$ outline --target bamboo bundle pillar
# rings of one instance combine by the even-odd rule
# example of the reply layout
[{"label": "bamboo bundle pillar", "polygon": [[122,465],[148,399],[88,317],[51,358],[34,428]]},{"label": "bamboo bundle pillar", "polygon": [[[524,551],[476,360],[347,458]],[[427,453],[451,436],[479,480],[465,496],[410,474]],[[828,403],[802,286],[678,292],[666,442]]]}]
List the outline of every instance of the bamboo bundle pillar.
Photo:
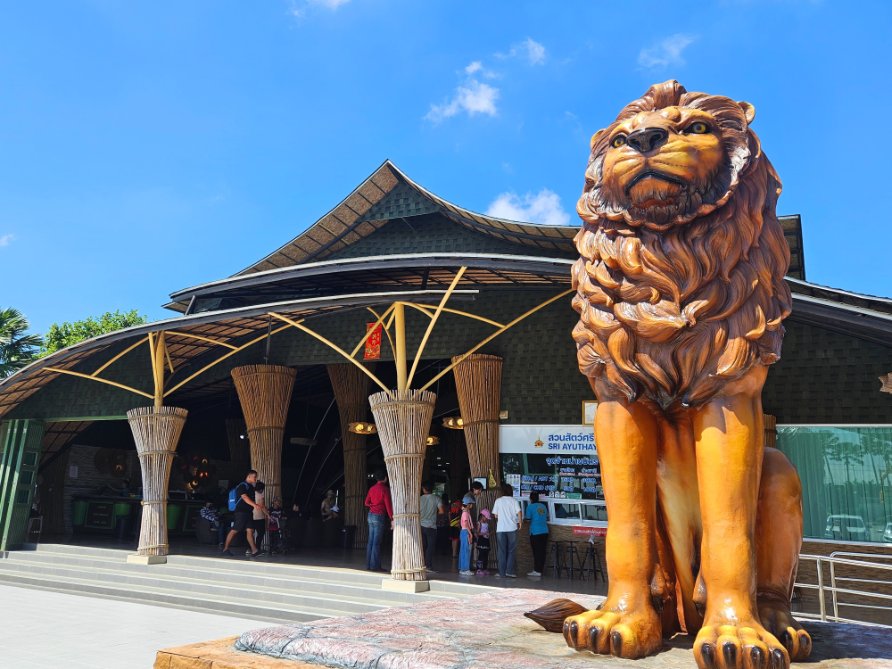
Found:
[{"label": "bamboo bundle pillar", "polygon": [[168,556],[167,499],[171,465],[188,412],[181,408],[163,406],[134,408],[126,413],[134,438],[142,472],[143,493],[141,530],[137,555],[146,558]]},{"label": "bamboo bundle pillar", "polygon": [[425,581],[426,575],[420,525],[420,493],[421,475],[426,446],[426,440],[432,419],[436,397],[431,391],[410,390],[381,392],[369,396],[369,400],[384,454],[390,483],[394,514],[394,528],[392,566],[392,579],[403,581]]},{"label": "bamboo bundle pillar", "polygon": [[286,420],[297,370],[289,367],[272,365],[247,365],[232,369],[232,375],[247,426],[252,468],[258,472],[258,479],[266,484],[265,497],[268,506],[277,497],[281,498],[282,447]]},{"label": "bamboo bundle pillar", "polygon": [[369,377],[353,364],[329,364],[327,368],[339,412],[343,451],[345,495],[343,513],[345,525],[355,527],[354,547],[363,547],[367,544],[368,532],[364,504],[364,500],[367,489],[367,436],[351,433],[348,428],[349,423],[366,421]]},{"label": "bamboo bundle pillar", "polygon": [[[498,484],[502,481],[499,463],[499,418],[501,393],[502,357],[483,354],[472,354],[457,364],[453,369],[460,412],[462,419],[472,477],[487,477],[491,471]],[[478,510],[485,507],[490,508],[500,492],[487,488],[478,500]]]}]

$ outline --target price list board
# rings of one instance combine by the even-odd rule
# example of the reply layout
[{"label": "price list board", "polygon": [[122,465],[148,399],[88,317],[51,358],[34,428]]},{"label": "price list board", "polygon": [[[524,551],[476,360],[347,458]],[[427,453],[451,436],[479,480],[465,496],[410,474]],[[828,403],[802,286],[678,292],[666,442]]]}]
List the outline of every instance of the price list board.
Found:
[{"label": "price list board", "polygon": [[537,492],[541,495],[555,498],[578,499],[603,499],[603,491],[601,485],[600,465],[597,456],[549,455],[524,455],[523,471],[519,472],[520,486],[520,494],[525,496],[532,492]]}]

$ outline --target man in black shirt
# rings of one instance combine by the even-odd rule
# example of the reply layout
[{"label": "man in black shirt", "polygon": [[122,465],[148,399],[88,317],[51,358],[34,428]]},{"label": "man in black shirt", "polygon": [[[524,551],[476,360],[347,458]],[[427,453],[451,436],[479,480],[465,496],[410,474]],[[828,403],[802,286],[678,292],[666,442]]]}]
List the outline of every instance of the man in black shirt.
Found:
[{"label": "man in black shirt", "polygon": [[257,480],[257,471],[251,469],[246,476],[246,480],[237,485],[236,494],[238,500],[234,513],[234,520],[233,527],[227,535],[222,554],[229,556],[233,555],[229,548],[232,541],[239,532],[245,532],[247,541],[251,551],[251,557],[258,557],[261,553],[254,542],[253,509],[258,509],[266,513],[265,508],[255,502],[255,490],[254,485]]}]

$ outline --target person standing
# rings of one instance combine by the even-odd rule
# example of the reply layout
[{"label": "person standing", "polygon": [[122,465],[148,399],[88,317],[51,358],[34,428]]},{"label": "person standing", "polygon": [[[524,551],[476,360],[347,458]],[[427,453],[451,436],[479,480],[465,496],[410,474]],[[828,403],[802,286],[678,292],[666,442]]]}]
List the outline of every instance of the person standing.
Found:
[{"label": "person standing", "polygon": [[490,547],[490,529],[491,513],[489,509],[483,508],[478,515],[477,536],[477,575],[488,575],[488,566]]},{"label": "person standing", "polygon": [[471,514],[471,510],[475,503],[463,499],[460,523],[460,536],[459,573],[466,576],[473,575],[474,572],[470,570],[471,560],[471,555],[474,537],[474,526]]},{"label": "person standing", "polygon": [[381,567],[380,556],[381,544],[388,520],[392,529],[393,523],[393,510],[390,490],[387,483],[388,479],[386,471],[380,469],[376,474],[377,483],[368,491],[364,504],[368,509],[368,524],[369,536],[367,546],[367,571],[388,571]]},{"label": "person standing", "polygon": [[262,481],[258,481],[255,485],[255,502],[257,506],[252,510],[252,525],[254,529],[255,537],[255,543],[258,549],[262,549],[264,539],[266,532],[266,520],[269,514],[265,504],[265,483]]},{"label": "person standing", "polygon": [[496,543],[498,563],[498,577],[516,578],[516,550],[517,532],[521,523],[521,510],[519,502],[513,497],[513,489],[511,485],[503,483],[501,489],[501,495],[494,503],[492,513],[497,519],[496,536]]},{"label": "person standing", "polygon": [[333,490],[328,490],[321,504],[321,514],[323,522],[331,520],[337,519],[336,492]]},{"label": "person standing", "polygon": [[534,491],[529,494],[530,504],[526,507],[525,517],[530,523],[529,537],[533,556],[534,569],[526,575],[540,578],[544,569],[547,542],[548,538],[548,514],[547,507],[539,501],[539,493]]},{"label": "person standing", "polygon": [[437,527],[438,515],[442,509],[442,504],[438,495],[432,493],[432,485],[430,481],[423,481],[422,486],[422,495],[420,499],[420,521],[423,543],[426,569],[430,573],[436,573],[433,568],[433,562],[437,541]]},{"label": "person standing", "polygon": [[253,511],[258,506],[255,500],[255,490],[254,485],[257,481],[257,470],[249,470],[244,481],[238,484],[236,488],[236,497],[238,501],[235,508],[233,526],[226,538],[222,553],[227,556],[234,556],[229,548],[234,537],[240,532],[245,532],[247,542],[251,550],[251,557],[258,557],[261,553],[254,542]]}]

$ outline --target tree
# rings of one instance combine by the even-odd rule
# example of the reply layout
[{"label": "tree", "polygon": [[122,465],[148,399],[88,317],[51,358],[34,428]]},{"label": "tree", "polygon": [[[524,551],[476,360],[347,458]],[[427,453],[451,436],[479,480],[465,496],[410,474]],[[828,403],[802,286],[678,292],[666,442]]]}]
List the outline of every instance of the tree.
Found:
[{"label": "tree", "polygon": [[12,308],[0,309],[0,378],[6,378],[19,369],[25,366],[35,358],[39,348],[44,344],[39,335],[27,334],[29,327],[28,321],[24,315],[16,309]]},{"label": "tree", "polygon": [[46,355],[88,339],[121,329],[146,323],[147,319],[134,310],[124,313],[117,311],[107,312],[97,317],[89,317],[82,320],[51,325],[45,337],[45,342],[40,355]]}]

